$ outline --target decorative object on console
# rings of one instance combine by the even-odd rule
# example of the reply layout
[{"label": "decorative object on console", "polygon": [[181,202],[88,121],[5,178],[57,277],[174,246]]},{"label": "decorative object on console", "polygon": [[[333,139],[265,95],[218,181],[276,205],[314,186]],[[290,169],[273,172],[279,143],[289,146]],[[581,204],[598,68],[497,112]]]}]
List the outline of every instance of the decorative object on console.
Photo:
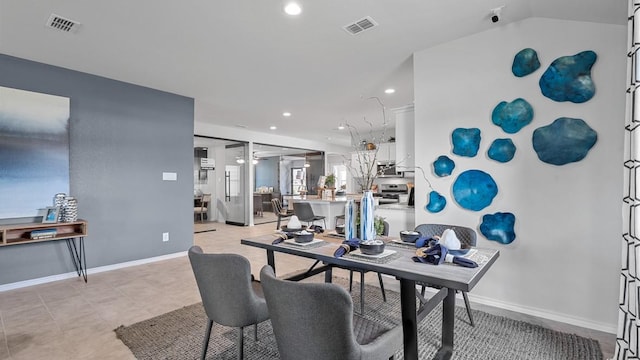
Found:
[{"label": "decorative object on console", "polygon": [[595,87],[591,75],[591,69],[597,58],[597,54],[589,49],[572,56],[564,56],[554,60],[544,73],[540,79],[539,85],[543,95],[552,100],[559,102],[569,101],[575,103],[582,103],[591,99],[595,93]]},{"label": "decorative object on console", "polygon": [[45,212],[42,218],[42,223],[54,223],[58,222],[58,215],[60,208],[56,207],[47,207],[46,209],[45,207]]},{"label": "decorative object on console", "polygon": [[67,196],[65,199],[64,204],[62,208],[62,222],[73,222],[77,221],[78,217],[78,206],[77,201],[75,197]]},{"label": "decorative object on console", "polygon": [[336,187],[335,186],[336,178],[334,174],[332,173],[331,173],[325,177],[325,182],[324,182],[326,187],[331,189]]},{"label": "decorative object on console", "polygon": [[53,201],[53,205],[61,210],[58,213],[58,222],[62,222],[63,211],[62,210],[67,195],[64,193],[57,193],[54,197]]}]

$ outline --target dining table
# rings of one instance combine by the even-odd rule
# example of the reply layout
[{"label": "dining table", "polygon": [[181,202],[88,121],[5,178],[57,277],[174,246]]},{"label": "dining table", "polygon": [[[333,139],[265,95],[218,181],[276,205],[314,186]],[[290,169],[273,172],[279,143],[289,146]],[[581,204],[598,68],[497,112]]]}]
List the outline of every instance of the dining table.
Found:
[{"label": "dining table", "polygon": [[[241,239],[241,244],[266,250],[267,263],[276,271],[275,252],[283,253],[316,260],[313,266],[286,278],[294,281],[325,272],[325,282],[331,282],[333,267],[376,272],[394,277],[400,282],[401,319],[403,328],[403,337],[404,359],[416,360],[419,358],[417,324],[442,301],[442,315],[441,346],[433,359],[451,359],[454,349],[454,325],[455,297],[457,291],[469,292],[474,288],[499,257],[499,250],[484,248],[473,248],[473,259],[479,267],[471,268],[448,263],[433,265],[413,261],[417,249],[412,243],[404,243],[399,239],[391,237],[380,237],[385,243],[385,253],[375,256],[366,256],[356,250],[339,257],[333,255],[343,241],[334,231],[326,231],[321,234],[317,234],[312,242],[305,244],[296,243],[291,239],[274,243],[281,234],[274,233]],[[425,283],[440,289],[427,300],[416,289],[416,283]],[[420,299],[418,307],[415,297]]]}]

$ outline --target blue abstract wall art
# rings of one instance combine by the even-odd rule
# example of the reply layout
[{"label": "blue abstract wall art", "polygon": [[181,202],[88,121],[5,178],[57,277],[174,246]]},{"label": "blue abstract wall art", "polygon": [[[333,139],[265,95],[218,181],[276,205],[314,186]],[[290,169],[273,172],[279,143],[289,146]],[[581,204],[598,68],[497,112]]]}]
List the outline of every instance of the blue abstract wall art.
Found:
[{"label": "blue abstract wall art", "polygon": [[498,212],[493,214],[487,214],[482,217],[482,221],[480,228],[481,233],[488,239],[504,244],[510,244],[515,240],[516,236],[514,229],[515,219],[515,215],[508,212]]},{"label": "blue abstract wall art", "polygon": [[15,89],[0,86],[0,218],[34,217],[38,215],[38,210],[53,205],[53,196],[57,193],[69,193],[69,133],[70,99],[63,97]]},{"label": "blue abstract wall art", "polygon": [[575,103],[582,103],[591,99],[595,93],[595,86],[591,77],[591,69],[597,58],[595,51],[584,51],[572,56],[566,56],[558,58],[549,66],[540,79],[539,85],[543,95],[555,101],[560,102],[569,101]]},{"label": "blue abstract wall art", "polygon": [[492,122],[503,129],[507,133],[511,134],[516,133],[532,121],[534,114],[532,106],[525,100],[521,98],[518,98],[509,103],[504,101],[499,103],[492,112]]},{"label": "blue abstract wall art", "polygon": [[432,213],[437,213],[441,211],[445,208],[446,204],[446,198],[437,192],[432,190],[429,194],[429,200],[426,206],[425,207],[426,210]]},{"label": "blue abstract wall art", "polygon": [[540,67],[540,63],[538,58],[537,53],[534,49],[529,48],[525,48],[517,53],[514,58],[512,66],[512,73],[517,77],[523,77],[528,75],[536,71]]},{"label": "blue abstract wall art", "polygon": [[453,196],[457,203],[462,207],[469,210],[477,211],[481,210],[490,205],[492,201],[498,192],[498,186],[490,175],[480,170],[467,170],[459,175],[453,185]]},{"label": "blue abstract wall art", "polygon": [[469,157],[473,157],[477,154],[479,147],[481,139],[481,133],[480,129],[476,128],[456,128],[452,133],[452,141],[453,147],[452,152],[457,155],[462,156]]},{"label": "blue abstract wall art", "polygon": [[503,163],[507,162],[513,159],[516,151],[516,147],[511,139],[506,138],[502,139],[497,139],[493,141],[488,151],[488,157],[493,160]]},{"label": "blue abstract wall art", "polygon": [[547,126],[541,127],[535,130],[532,137],[533,147],[539,159],[544,162],[555,165],[561,165],[582,160],[597,141],[597,133],[585,122],[581,119],[563,117],[557,119],[551,124]]},{"label": "blue abstract wall art", "polygon": [[433,162],[433,166],[434,172],[438,177],[443,177],[451,175],[452,172],[455,167],[455,162],[451,159],[445,155],[441,155]]}]

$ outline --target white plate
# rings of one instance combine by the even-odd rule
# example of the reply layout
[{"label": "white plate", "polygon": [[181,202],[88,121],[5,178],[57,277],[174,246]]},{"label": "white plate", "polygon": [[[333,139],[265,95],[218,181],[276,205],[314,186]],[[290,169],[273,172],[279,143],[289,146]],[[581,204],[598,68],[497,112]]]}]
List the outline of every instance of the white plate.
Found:
[{"label": "white plate", "polygon": [[375,255],[370,255],[364,254],[359,250],[361,249],[357,249],[348,253],[351,255],[364,257],[369,258],[382,258],[396,253],[396,251],[395,250],[385,249],[382,253]]}]

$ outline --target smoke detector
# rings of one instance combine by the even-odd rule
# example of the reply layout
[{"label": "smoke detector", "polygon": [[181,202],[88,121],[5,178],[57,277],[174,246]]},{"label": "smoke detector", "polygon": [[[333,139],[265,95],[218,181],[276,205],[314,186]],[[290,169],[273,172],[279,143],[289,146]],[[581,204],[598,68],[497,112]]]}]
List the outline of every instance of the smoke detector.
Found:
[{"label": "smoke detector", "polygon": [[343,27],[344,30],[353,35],[358,34],[366,30],[373,29],[371,28],[375,27],[379,25],[370,17],[368,16],[352,23],[348,24]]},{"label": "smoke detector", "polygon": [[55,14],[51,14],[46,23],[46,26],[63,32],[72,33],[76,33],[81,24],[81,23]]}]

